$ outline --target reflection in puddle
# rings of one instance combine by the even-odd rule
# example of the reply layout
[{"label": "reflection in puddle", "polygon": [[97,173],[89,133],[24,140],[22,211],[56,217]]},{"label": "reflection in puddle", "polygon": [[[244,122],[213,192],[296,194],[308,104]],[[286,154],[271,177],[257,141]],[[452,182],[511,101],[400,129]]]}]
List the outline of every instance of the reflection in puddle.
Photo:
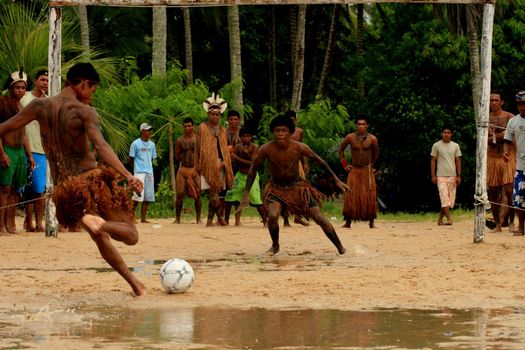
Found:
[{"label": "reflection in puddle", "polygon": [[525,349],[525,311],[520,309],[483,310],[384,310],[362,311],[318,310],[271,310],[256,308],[246,310],[211,308],[202,308],[153,309],[85,308],[63,311],[38,310],[29,314],[29,311],[0,310],[0,348],[67,348],[74,344],[89,348],[134,349],[147,347],[152,349],[182,347],[196,349],[206,348],[263,349],[345,348],[420,349],[440,348],[453,349]]}]

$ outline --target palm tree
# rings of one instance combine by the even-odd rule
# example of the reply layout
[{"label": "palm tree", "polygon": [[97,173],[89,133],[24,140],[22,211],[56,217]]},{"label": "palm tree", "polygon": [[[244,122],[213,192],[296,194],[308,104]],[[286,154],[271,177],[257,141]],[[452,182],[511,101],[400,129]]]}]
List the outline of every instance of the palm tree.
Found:
[{"label": "palm tree", "polygon": [[167,60],[166,58],[167,36],[167,23],[166,6],[153,6],[152,37],[153,35],[152,44],[152,75],[166,76],[166,64]]},{"label": "palm tree", "polygon": [[[35,6],[26,7],[14,4],[10,4],[3,7],[0,11],[0,33],[16,33],[16,35],[6,35],[0,42],[0,76],[5,76],[22,68],[29,74],[34,73],[39,70],[47,68],[48,60],[49,31],[48,12],[47,4],[37,11]],[[77,16],[69,16],[64,12],[62,35],[62,57],[73,57],[63,62],[62,68],[65,72],[74,64],[81,61],[90,61],[98,71],[103,81],[113,83],[118,82],[116,70],[116,59],[111,57],[99,58],[104,52],[93,48],[89,53],[83,53],[80,44],[80,33]]]},{"label": "palm tree", "polygon": [[186,68],[188,71],[188,83],[192,84],[194,80],[193,77],[193,60],[192,43],[191,22],[190,11],[189,7],[182,7],[183,15],[184,26],[185,58]]},{"label": "palm tree", "polygon": [[328,78],[329,72],[331,66],[336,44],[337,26],[339,15],[341,11],[341,4],[334,4],[332,10],[331,21],[327,46],[325,56],[323,67],[318,88],[317,95],[320,99],[323,97],[325,90],[326,82]]},{"label": "palm tree", "polygon": [[242,113],[244,108],[242,88],[242,74],[241,51],[239,16],[238,6],[229,6],[227,11],[230,47],[230,58],[231,80],[234,84],[232,107],[238,110]]},{"label": "palm tree", "polygon": [[293,83],[291,109],[296,111],[300,110],[301,102],[302,89],[304,81],[304,66],[305,44],[306,18],[306,4],[296,6],[298,7],[297,16],[297,29],[295,37],[295,44],[293,54]]},{"label": "palm tree", "polygon": [[85,5],[79,5],[79,15],[81,31],[82,51],[84,54],[88,54],[90,50],[89,35],[89,26],[88,19],[87,6]]}]

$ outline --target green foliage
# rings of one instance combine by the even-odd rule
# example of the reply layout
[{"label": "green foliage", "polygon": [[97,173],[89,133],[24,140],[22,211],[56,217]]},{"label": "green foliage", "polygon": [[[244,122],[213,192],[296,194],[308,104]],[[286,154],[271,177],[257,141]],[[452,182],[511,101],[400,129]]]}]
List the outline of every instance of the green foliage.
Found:
[{"label": "green foliage", "polygon": [[333,108],[329,99],[322,99],[308,105],[306,109],[298,114],[298,126],[304,129],[304,142],[310,146],[319,156],[332,165],[338,164],[338,149],[343,137],[351,130],[355,128],[355,124],[351,121],[345,106],[339,105]]},{"label": "green foliage", "polygon": [[[36,4],[25,6],[11,3],[0,10],[0,77],[6,77],[14,71],[18,70],[22,67],[30,76],[39,70],[47,68],[48,58],[48,41],[49,33],[48,10],[47,4],[43,4],[42,8],[38,9]],[[71,17],[64,13],[62,28],[62,55],[65,60],[62,65],[64,79],[68,69],[75,63],[89,61],[95,66],[103,82],[112,83],[117,82],[115,71],[115,58],[99,58],[103,52],[95,48],[88,54],[83,54],[80,45],[80,30],[77,17]]]},{"label": "green foliage", "polygon": [[119,133],[114,135],[106,135],[121,157],[126,157],[131,141],[140,136],[139,125],[144,122],[151,124],[155,130],[153,138],[156,143],[159,160],[166,164],[169,147],[169,125],[173,125],[174,139],[182,135],[182,120],[187,117],[192,117],[196,124],[205,119],[206,114],[202,107],[202,102],[208,97],[209,93],[203,82],[199,81],[192,85],[186,85],[187,72],[179,68],[169,69],[165,78],[148,76],[142,79],[135,78],[131,84],[126,86],[115,86],[98,91],[94,104],[104,117],[113,116],[113,120],[119,120],[123,123]]}]

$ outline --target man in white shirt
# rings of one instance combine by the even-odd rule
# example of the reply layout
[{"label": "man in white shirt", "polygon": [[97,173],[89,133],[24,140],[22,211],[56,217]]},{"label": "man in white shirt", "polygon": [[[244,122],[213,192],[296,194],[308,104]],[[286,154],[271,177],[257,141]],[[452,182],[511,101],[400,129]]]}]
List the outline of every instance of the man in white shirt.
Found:
[{"label": "man in white shirt", "polygon": [[[437,185],[441,203],[441,209],[438,218],[438,225],[452,225],[452,221],[450,209],[454,207],[457,187],[461,182],[461,153],[459,145],[451,140],[453,133],[452,128],[448,126],[443,126],[441,134],[443,139],[433,144],[431,152],[431,178],[433,183]],[[442,221],[445,216],[448,222]]]},{"label": "man in white shirt", "polygon": [[[26,216],[24,224],[26,231],[31,232],[44,232],[43,221],[45,206],[44,196],[46,185],[46,180],[47,162],[45,153],[41,142],[40,127],[38,121],[34,120],[25,126],[26,135],[32,155],[36,163],[36,167],[31,170],[28,184],[24,191],[27,195],[27,199],[33,201],[25,204]],[[26,106],[35,99],[47,97],[48,85],[48,70],[41,70],[36,73],[34,83],[34,89],[26,93],[20,102],[22,107]],[[35,226],[32,221],[33,211],[35,216]]]}]

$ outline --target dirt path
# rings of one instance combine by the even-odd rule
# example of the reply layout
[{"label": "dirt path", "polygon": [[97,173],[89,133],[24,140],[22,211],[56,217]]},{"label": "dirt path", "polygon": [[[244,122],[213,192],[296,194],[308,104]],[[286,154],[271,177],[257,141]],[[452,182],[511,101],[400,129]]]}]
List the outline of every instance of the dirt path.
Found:
[{"label": "dirt path", "polygon": [[[472,244],[473,220],[465,220],[450,226],[438,226],[433,222],[377,222],[378,229],[370,230],[365,223],[357,223],[351,230],[339,228],[342,222],[334,222],[340,237],[348,252],[343,256],[338,256],[335,249],[317,226],[285,228],[281,230],[281,253],[276,257],[262,255],[270,245],[269,233],[256,221],[247,222],[241,227],[220,227],[210,228],[190,223],[175,225],[169,220],[156,220],[154,224],[139,224],[140,242],[131,247],[116,243],[128,263],[148,288],[148,295],[139,299],[131,297],[129,287],[100,257],[94,244],[85,232],[60,234],[58,238],[46,238],[41,234],[1,235],[0,241],[2,253],[0,257],[0,308],[53,306],[62,309],[85,305],[129,306],[137,308],[188,306],[206,306],[284,308],[324,308],[352,310],[379,308],[416,308],[525,307],[523,284],[525,277],[525,238],[512,236],[505,228],[502,234],[487,233],[484,244]],[[191,262],[196,274],[195,284],[186,294],[168,295],[161,290],[158,278],[160,261],[178,256]]]}]

